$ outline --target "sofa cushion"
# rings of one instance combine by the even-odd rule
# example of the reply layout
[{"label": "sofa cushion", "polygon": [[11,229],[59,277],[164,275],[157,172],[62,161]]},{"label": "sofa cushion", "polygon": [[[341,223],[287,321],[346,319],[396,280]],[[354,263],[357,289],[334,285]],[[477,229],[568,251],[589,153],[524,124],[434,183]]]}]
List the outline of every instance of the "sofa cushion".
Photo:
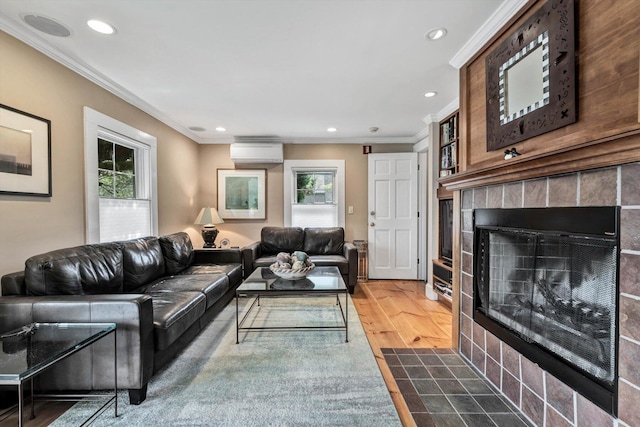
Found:
[{"label": "sofa cushion", "polygon": [[159,240],[165,260],[165,271],[167,275],[174,275],[179,273],[191,264],[193,261],[194,256],[192,243],[188,234],[183,232],[176,233],[159,237]]},{"label": "sofa cushion", "polygon": [[223,274],[228,276],[230,286],[234,286],[240,284],[242,280],[242,264],[238,263],[233,263],[229,264],[216,264],[192,265],[188,267],[179,274],[182,275],[189,275],[212,274]]},{"label": "sofa cushion", "polygon": [[157,294],[165,292],[200,292],[204,294],[206,298],[206,307],[207,309],[220,299],[229,288],[229,278],[224,274],[199,274],[197,275],[181,275],[166,277],[155,282],[141,287],[136,290],[136,293],[149,294]]},{"label": "sofa cushion", "polygon": [[302,251],[304,246],[304,229],[297,227],[263,227],[261,233],[261,251],[263,255],[268,254],[276,254],[279,252],[284,252],[291,253],[295,251]]},{"label": "sofa cushion", "polygon": [[104,243],[61,249],[30,257],[25,263],[25,281],[28,295],[81,295],[119,293],[123,292],[123,257],[120,243]]},{"label": "sofa cushion", "polygon": [[266,256],[263,256],[255,259],[253,263],[253,267],[252,272],[255,268],[262,267],[268,267],[274,263],[276,262],[276,255],[270,255]]},{"label": "sofa cushion", "polygon": [[159,290],[157,291],[151,291],[147,294],[152,297],[155,344],[155,348],[156,352],[165,349],[177,339],[204,314],[206,305],[206,298],[203,293],[197,292],[175,292]]},{"label": "sofa cushion", "polygon": [[151,282],[164,275],[165,267],[163,253],[158,240],[156,237],[146,237],[123,242],[122,243],[124,275],[124,291],[128,292],[143,285]]},{"label": "sofa cushion", "polygon": [[338,267],[339,271],[343,275],[349,274],[349,265],[347,260],[344,256],[340,255],[311,255],[310,258],[311,262],[318,266],[334,266]]},{"label": "sofa cushion", "polygon": [[304,233],[304,251],[309,255],[343,255],[344,237],[344,229],[340,227],[332,227],[330,228],[305,228]]}]

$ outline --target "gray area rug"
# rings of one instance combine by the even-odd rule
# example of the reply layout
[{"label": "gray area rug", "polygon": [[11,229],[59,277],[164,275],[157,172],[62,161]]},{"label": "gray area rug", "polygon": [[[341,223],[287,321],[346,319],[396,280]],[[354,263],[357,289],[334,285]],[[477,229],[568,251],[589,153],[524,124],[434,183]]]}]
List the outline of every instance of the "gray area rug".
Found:
[{"label": "gray area rug", "polygon": [[[113,408],[108,409],[98,417],[92,425],[103,426],[381,426],[401,426],[400,421],[376,362],[353,304],[349,297],[349,343],[345,342],[345,331],[272,331],[241,333],[240,344],[236,344],[235,319],[235,303],[231,303],[170,365],[154,376],[149,384],[147,400],[138,406],[129,405],[125,391],[119,396],[119,418],[113,417]],[[310,326],[319,322],[340,324],[340,313],[332,297],[298,298],[263,299],[261,307],[250,316],[251,324]],[[95,402],[79,402],[51,425],[58,427],[81,424],[86,416],[92,412]],[[241,299],[241,312],[248,307],[247,300]]]}]

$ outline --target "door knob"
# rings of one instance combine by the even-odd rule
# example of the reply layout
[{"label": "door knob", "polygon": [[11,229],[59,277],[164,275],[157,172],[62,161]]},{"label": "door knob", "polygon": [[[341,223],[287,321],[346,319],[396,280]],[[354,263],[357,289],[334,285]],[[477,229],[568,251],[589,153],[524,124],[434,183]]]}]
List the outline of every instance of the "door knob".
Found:
[{"label": "door knob", "polygon": [[372,222],[370,224],[371,227],[375,226],[375,224],[376,223]]},{"label": "door knob", "polygon": [[371,211],[370,214],[370,215],[374,216],[375,215],[375,211]]}]

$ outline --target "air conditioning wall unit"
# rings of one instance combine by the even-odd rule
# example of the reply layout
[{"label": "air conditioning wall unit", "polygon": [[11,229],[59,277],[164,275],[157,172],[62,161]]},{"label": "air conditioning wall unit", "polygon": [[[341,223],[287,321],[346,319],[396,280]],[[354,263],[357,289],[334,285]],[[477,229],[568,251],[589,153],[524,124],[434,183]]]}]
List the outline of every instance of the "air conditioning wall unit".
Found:
[{"label": "air conditioning wall unit", "polygon": [[234,143],[230,144],[230,158],[235,163],[283,163],[283,143],[278,143],[240,142],[242,143]]}]

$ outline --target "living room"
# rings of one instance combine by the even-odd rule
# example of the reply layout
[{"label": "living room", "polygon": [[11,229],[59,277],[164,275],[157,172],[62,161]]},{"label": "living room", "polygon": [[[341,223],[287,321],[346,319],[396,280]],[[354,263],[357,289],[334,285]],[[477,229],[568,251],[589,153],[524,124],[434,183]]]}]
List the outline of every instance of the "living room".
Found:
[{"label": "living room", "polygon": [[[638,181],[639,142],[638,71],[640,12],[635,1],[576,2],[578,74],[577,123],[534,136],[495,150],[486,150],[486,137],[484,59],[500,42],[520,26],[543,1],[528,1],[522,11],[460,68],[460,173],[430,181],[435,200],[436,186],[451,192],[454,203],[454,227],[453,287],[454,348],[525,413],[534,425],[581,425],[587,414],[595,414],[600,425],[632,426],[640,422],[640,416],[633,404],[640,397],[640,380],[632,367],[637,361],[640,338],[637,325],[638,285],[637,201],[632,190]],[[622,205],[623,246],[620,263],[621,315],[620,359],[616,416],[586,404],[580,393],[558,386],[560,396],[572,395],[563,408],[557,408],[551,388],[556,384],[549,374],[541,375],[546,388],[525,377],[526,356],[516,355],[473,319],[473,209],[490,208],[572,206],[580,203]],[[52,198],[0,195],[0,276],[23,269],[26,258],[49,251],[86,244],[83,107],[87,106],[157,138],[158,235],[186,231],[197,249],[203,245],[200,229],[193,222],[201,207],[215,205],[218,191],[216,170],[237,168],[229,154],[229,144],[199,144],[167,124],[3,31],[0,35],[0,103],[51,121],[51,166]],[[369,219],[367,192],[367,160],[362,143],[284,143],[284,160],[345,159],[346,205],[353,207],[353,213],[345,216],[345,241],[367,239]],[[227,239],[230,246],[242,247],[258,240],[263,227],[284,225],[283,164],[259,166],[266,169],[266,219],[258,221],[227,221],[221,225],[218,240]],[[372,144],[373,153],[414,152],[417,143],[403,140],[399,143]],[[520,155],[507,160],[502,149],[516,146]],[[432,121],[430,129],[437,129],[437,120]],[[515,358],[518,372],[510,364]]]}]

